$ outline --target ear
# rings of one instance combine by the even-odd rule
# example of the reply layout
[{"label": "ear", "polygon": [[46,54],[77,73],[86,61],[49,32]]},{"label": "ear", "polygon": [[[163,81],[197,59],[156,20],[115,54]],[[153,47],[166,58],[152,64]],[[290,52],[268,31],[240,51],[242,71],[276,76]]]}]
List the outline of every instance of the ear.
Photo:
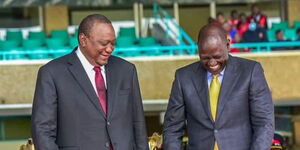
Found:
[{"label": "ear", "polygon": [[82,33],[80,33],[79,36],[79,42],[82,47],[85,47],[87,45],[86,36]]},{"label": "ear", "polygon": [[230,49],[231,38],[230,40],[230,38],[227,38],[227,41],[226,46],[229,52]]}]

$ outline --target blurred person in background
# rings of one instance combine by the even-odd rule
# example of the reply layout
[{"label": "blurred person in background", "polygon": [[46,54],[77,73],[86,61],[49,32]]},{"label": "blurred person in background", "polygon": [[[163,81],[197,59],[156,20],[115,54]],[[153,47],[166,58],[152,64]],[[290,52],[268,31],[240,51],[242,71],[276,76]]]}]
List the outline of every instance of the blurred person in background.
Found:
[{"label": "blurred person in background", "polygon": [[216,21],[213,17],[209,17],[208,20],[208,24],[216,22]]},{"label": "blurred person in background", "polygon": [[235,38],[236,36],[234,35],[238,34],[238,33],[237,29],[232,27],[228,22],[225,22],[223,25],[223,27],[227,33],[228,37],[229,38],[231,42],[236,42]]},{"label": "blurred person in background", "polygon": [[254,21],[251,21],[250,25],[249,23],[249,30],[245,31],[243,35],[243,42],[266,42],[268,41],[266,35],[266,30],[261,28],[258,28],[256,23]]},{"label": "blurred person in background", "polygon": [[115,32],[110,20],[104,16],[99,14],[94,14],[86,17],[81,21],[78,31],[78,36],[79,46],[74,49],[71,53],[51,61],[39,69],[33,104],[32,117],[32,135],[36,150],[140,150],[149,150],[143,109],[136,69],[134,65],[118,57],[112,56],[115,44]]},{"label": "blurred person in background", "polygon": [[237,29],[240,36],[242,37],[244,33],[245,32],[249,30],[249,26],[250,24],[248,23],[246,18],[247,18],[245,13],[241,13],[239,16],[239,22],[237,26]]},{"label": "blurred person in background", "polygon": [[275,133],[273,138],[271,148],[270,150],[285,150],[286,148],[286,143],[284,137],[277,133]]},{"label": "blurred person in background", "polygon": [[[290,40],[285,40],[284,35],[284,31],[280,29],[275,32],[276,38],[276,42],[285,42]],[[280,46],[278,47],[272,47],[272,50],[275,50],[273,51],[278,50],[289,50],[294,48],[292,47]]]},{"label": "blurred person in background", "polygon": [[184,137],[185,130],[188,138],[187,150],[269,150],[271,146],[274,130],[274,107],[270,91],[261,64],[258,62],[232,56],[228,54],[230,46],[226,32],[221,26],[214,24],[209,24],[200,29],[198,36],[198,49],[200,58],[200,62],[196,62],[181,68],[176,71],[166,113],[164,118],[163,143],[164,150],[181,150],[183,135]]},{"label": "blurred person in background", "polygon": [[276,41],[279,42],[286,41],[284,38],[284,34],[283,30],[280,29],[275,32],[276,36]]},{"label": "blurred person in background", "polygon": [[253,22],[256,23],[257,27],[258,28],[267,29],[267,16],[261,13],[260,9],[259,8],[256,4],[253,4],[251,7],[251,14],[248,18],[247,16],[247,22],[249,23]]},{"label": "blurred person in background", "polygon": [[229,25],[230,24],[232,28],[236,29],[239,22],[239,15],[237,10],[232,10],[231,13],[231,17],[228,21]]},{"label": "blurred person in background", "polygon": [[216,24],[223,25],[226,21],[226,19],[223,13],[222,12],[218,12],[216,16]]}]

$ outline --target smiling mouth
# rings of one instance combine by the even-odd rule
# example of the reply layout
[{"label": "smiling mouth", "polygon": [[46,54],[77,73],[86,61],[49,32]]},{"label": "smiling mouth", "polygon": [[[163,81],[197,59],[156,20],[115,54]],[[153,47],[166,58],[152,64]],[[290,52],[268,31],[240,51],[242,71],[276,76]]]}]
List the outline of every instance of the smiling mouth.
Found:
[{"label": "smiling mouth", "polygon": [[215,70],[219,68],[220,66],[221,65],[217,65],[213,66],[209,66],[209,67],[211,70]]}]

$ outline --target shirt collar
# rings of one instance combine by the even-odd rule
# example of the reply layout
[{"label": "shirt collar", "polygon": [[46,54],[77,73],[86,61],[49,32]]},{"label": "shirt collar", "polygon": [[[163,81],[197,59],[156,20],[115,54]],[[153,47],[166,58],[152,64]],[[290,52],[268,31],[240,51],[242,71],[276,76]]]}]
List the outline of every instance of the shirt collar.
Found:
[{"label": "shirt collar", "polygon": [[[79,45],[76,51],[76,53],[81,62],[84,67],[85,68],[90,71],[93,71],[94,66],[90,64],[86,57],[85,57],[80,49]],[[105,72],[105,66],[103,65],[104,66],[100,66],[101,70]]]},{"label": "shirt collar", "polygon": [[[218,77],[220,77],[224,75],[224,72],[226,68],[225,66],[222,71],[220,73]],[[211,74],[208,70],[207,73],[207,78],[211,78],[212,76],[212,72]]]}]

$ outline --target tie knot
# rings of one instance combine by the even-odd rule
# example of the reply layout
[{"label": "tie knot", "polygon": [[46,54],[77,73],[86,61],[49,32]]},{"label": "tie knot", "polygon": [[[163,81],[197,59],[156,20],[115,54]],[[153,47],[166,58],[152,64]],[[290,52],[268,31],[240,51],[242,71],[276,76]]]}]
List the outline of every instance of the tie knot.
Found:
[{"label": "tie knot", "polygon": [[219,75],[220,74],[215,74],[217,75],[213,75],[213,79],[217,79]]},{"label": "tie knot", "polygon": [[102,69],[98,66],[94,66],[93,70],[96,72],[100,72],[101,70]]}]

